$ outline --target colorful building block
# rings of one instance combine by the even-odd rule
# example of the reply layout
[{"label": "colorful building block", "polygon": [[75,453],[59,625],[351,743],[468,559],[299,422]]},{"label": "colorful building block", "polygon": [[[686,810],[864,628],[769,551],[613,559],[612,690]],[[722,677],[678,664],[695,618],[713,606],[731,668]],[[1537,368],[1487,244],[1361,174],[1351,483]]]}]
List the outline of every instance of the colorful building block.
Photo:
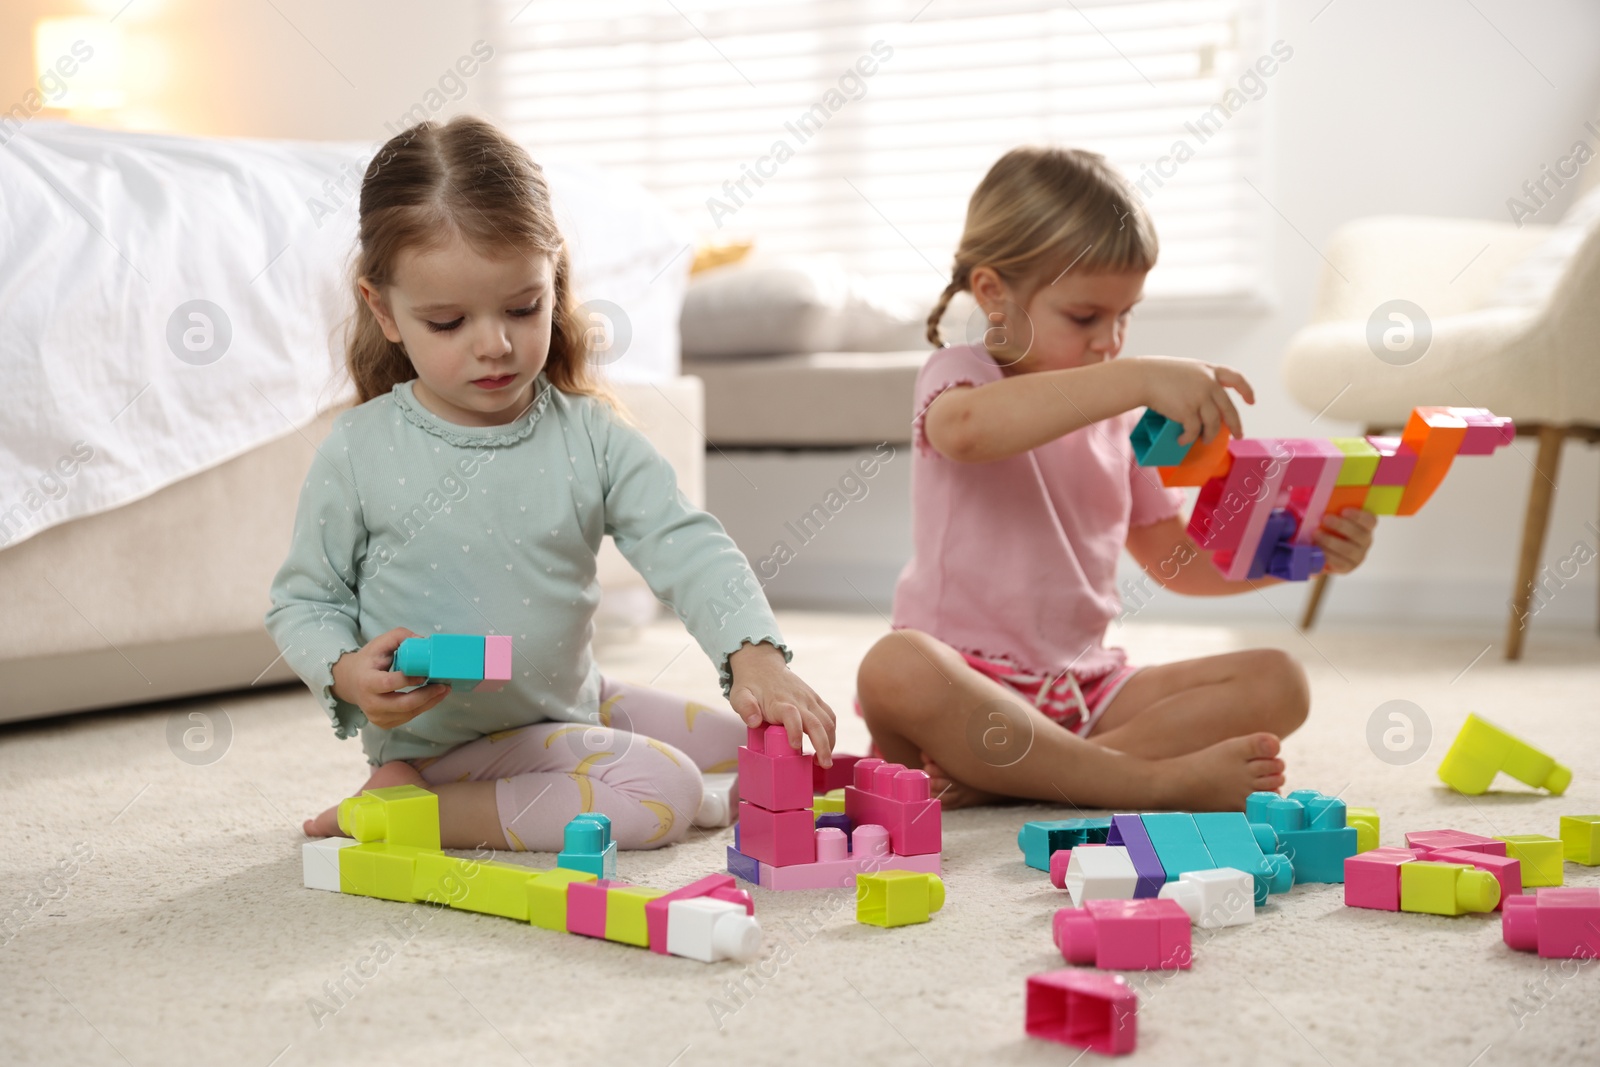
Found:
[{"label": "colorful building block", "polygon": [[1505,856],[1461,849],[1444,849],[1430,852],[1425,859],[1431,862],[1464,864],[1492,875],[1499,884],[1499,899],[1494,910],[1500,910],[1505,901],[1522,893],[1521,864],[1517,859]]},{"label": "colorful building block", "polygon": [[303,880],[305,888],[336,892],[341,892],[339,851],[347,847],[358,845],[357,841],[347,837],[331,837],[309,840],[302,845]]},{"label": "colorful building block", "polygon": [[611,825],[609,817],[597,812],[584,812],[574,817],[564,828],[564,847],[557,857],[557,866],[565,869],[590,872],[600,879],[613,879],[616,873],[616,844],[611,839]]},{"label": "colorful building block", "polygon": [[1380,847],[1347,858],[1344,862],[1344,899],[1347,906],[1393,911],[1399,911],[1401,907],[1401,870],[1404,865],[1415,862],[1419,855],[1408,848]]},{"label": "colorful building block", "polygon": [[1139,815],[1133,814],[1113,814],[1106,844],[1123,846],[1137,873],[1134,896],[1138,898],[1152,898],[1157,896],[1161,887],[1166,881],[1166,874],[1147,832]]},{"label": "colorful building block", "polygon": [[535,869],[517,864],[457,857],[437,851],[423,851],[416,856],[412,892],[414,900],[434,899],[461,910],[501,916],[525,922],[529,921],[528,902],[528,881],[537,873]]},{"label": "colorful building block", "polygon": [[1070,968],[1028,977],[1026,985],[1025,1008],[1025,1032],[1032,1037],[1090,1050],[1107,1055],[1120,1055],[1133,1052],[1137,1044],[1137,996],[1121,976],[1100,974]]},{"label": "colorful building block", "polygon": [[397,649],[392,660],[391,669],[407,676],[425,678],[424,684],[446,683],[455,691],[498,691],[510,679],[512,655],[511,638],[503,635],[487,637],[479,635],[435,634],[426,637],[405,639]]},{"label": "colorful building block", "polygon": [[606,894],[606,906],[603,937],[607,940],[643,947],[649,947],[649,935],[646,908],[648,903],[664,895],[666,891],[642,886],[613,885]]},{"label": "colorful building block", "polygon": [[1545,789],[1556,795],[1564,793],[1571,779],[1571,770],[1547,755],[1473,714],[1470,714],[1439,767],[1438,776],[1447,784],[1465,795],[1480,795],[1488,789],[1498,773],[1503,772],[1531,787]]},{"label": "colorful building block", "polygon": [[1408,515],[1415,513],[1431,496],[1445,476],[1464,441],[1467,423],[1459,412],[1473,409],[1455,409],[1436,407],[1420,407],[1413,410],[1402,433],[1402,442],[1418,455],[1418,459],[1404,487],[1404,494],[1395,514]]},{"label": "colorful building block", "polygon": [[1560,817],[1559,831],[1565,860],[1587,866],[1600,865],[1600,815],[1576,815]]},{"label": "colorful building block", "polygon": [[1073,848],[1059,849],[1051,853],[1049,874],[1051,882],[1056,888],[1066,889],[1066,872],[1070,864],[1071,854],[1077,848],[1088,848],[1111,847],[1102,844],[1084,843]]},{"label": "colorful building block", "polygon": [[1138,885],[1138,874],[1125,846],[1084,845],[1052,855],[1052,864],[1064,855],[1067,859],[1060,887],[1066,889],[1074,906],[1082,906],[1085,901],[1100,899],[1133,899]]},{"label": "colorful building block", "polygon": [[1363,487],[1372,484],[1381,455],[1366,438],[1357,437],[1330,438],[1330,443],[1345,455],[1336,482],[1336,488]]},{"label": "colorful building block", "polygon": [[941,806],[939,800],[931,798],[928,775],[920,769],[913,770],[874,758],[863,758],[854,765],[854,784],[846,788],[846,812],[857,827],[869,823],[883,826],[889,831],[892,850],[895,854],[905,856],[937,853],[941,851],[942,827]]},{"label": "colorful building block", "polygon": [[1357,853],[1365,852],[1379,847],[1380,833],[1380,818],[1376,809],[1361,807],[1351,807],[1346,810],[1347,825],[1354,827],[1357,832]]},{"label": "colorful building block", "polygon": [[1056,912],[1052,922],[1053,938],[1066,962],[1089,965],[1108,970],[1189,969],[1192,957],[1191,925],[1189,916],[1175,900],[1155,898],[1130,900],[1089,900],[1080,908],[1062,908]]},{"label": "colorful building block", "polygon": [[944,883],[938,875],[905,871],[881,871],[857,875],[857,922],[884,927],[893,927],[928,922],[932,914],[942,908],[945,896]]},{"label": "colorful building block", "polygon": [[830,766],[824,767],[814,761],[813,766],[812,790],[814,794],[830,794],[836,791],[841,791],[854,781],[854,765],[864,757],[853,755],[846,755],[835,752],[832,757]]},{"label": "colorful building block", "polygon": [[[1251,824],[1242,812],[1210,812],[1195,814],[1194,819],[1208,850],[1218,865],[1245,871],[1255,879],[1255,902],[1258,907],[1267,902],[1269,894],[1286,892],[1293,886],[1294,872],[1289,857],[1263,851]],[[1255,824],[1271,835],[1270,826]]]},{"label": "colorful building block", "polygon": [[747,730],[747,743],[738,750],[739,799],[772,811],[783,811],[810,808],[813,796],[812,786],[814,757],[790,746],[785,726],[779,723]]},{"label": "colorful building block", "polygon": [[737,903],[750,915],[754,914],[753,903],[748,893],[737,888],[734,877],[727,874],[713,874],[704,877],[682,888],[665,893],[648,901],[645,907],[649,948],[659,954],[668,954],[669,908],[674,901],[702,898],[713,898],[713,894],[719,894],[726,902]]},{"label": "colorful building block", "polygon": [[762,932],[758,923],[745,909],[736,903],[711,897],[701,896],[674,900],[665,909],[667,913],[664,952],[709,963],[727,959],[750,963],[759,957],[762,941]]},{"label": "colorful building block", "polygon": [[1294,883],[1336,883],[1344,881],[1344,859],[1357,854],[1357,830],[1346,826],[1346,807],[1343,801],[1314,790],[1296,790],[1284,798],[1272,793],[1255,793],[1246,798],[1246,816],[1254,828],[1264,823],[1272,828],[1276,841],[1276,851],[1288,857],[1294,870]]},{"label": "colorful building block", "polygon": [[423,851],[415,847],[378,842],[358,844],[341,850],[338,855],[340,866],[339,892],[401,902],[412,902],[417,899],[413,892],[416,857]]},{"label": "colorful building block", "polygon": [[1564,880],[1564,843],[1558,839],[1542,835],[1513,835],[1498,839],[1505,843],[1507,857],[1517,859],[1521,864],[1522,883],[1525,888],[1561,886]]},{"label": "colorful building block", "polygon": [[818,814],[815,823],[816,829],[830,828],[839,830],[848,840],[853,832],[854,827],[848,815],[842,812]]},{"label": "colorful building block", "polygon": [[1375,515],[1397,515],[1406,488],[1402,486],[1389,486],[1373,485],[1368,487],[1362,508]]},{"label": "colorful building block", "polygon": [[1225,476],[1230,468],[1232,460],[1228,450],[1232,434],[1225,426],[1220,428],[1211,441],[1197,440],[1191,445],[1184,459],[1179,465],[1158,467],[1159,476],[1166,487],[1199,487],[1213,479]]},{"label": "colorful building block", "polygon": [[1466,431],[1457,450],[1457,455],[1490,455],[1499,448],[1512,443],[1515,436],[1515,425],[1510,418],[1496,416],[1484,409],[1454,407],[1446,409],[1453,414],[1462,417],[1467,424]]},{"label": "colorful building block", "polygon": [[438,851],[440,845],[437,795],[421,787],[404,785],[369,790],[341,801],[338,810],[338,823],[343,833],[360,842],[380,842]]},{"label": "colorful building block", "polygon": [[1157,467],[1176,466],[1183,462],[1191,446],[1179,443],[1178,439],[1183,433],[1183,425],[1166,417],[1153,409],[1147,409],[1130,433],[1130,440],[1137,464],[1144,467]]},{"label": "colorful building block", "polygon": [[1405,835],[1407,847],[1418,852],[1426,859],[1428,854],[1441,850],[1457,850],[1472,851],[1492,855],[1505,856],[1507,852],[1506,843],[1501,840],[1452,829],[1410,831]]},{"label": "colorful building block", "polygon": [[1105,843],[1110,827],[1110,818],[1073,818],[1060,820],[1027,822],[1019,830],[1017,840],[1027,866],[1043,871],[1050,870],[1052,854],[1058,850],[1070,849],[1081,843]]},{"label": "colorful building block", "polygon": [[727,866],[727,873],[752,884],[759,884],[761,875],[761,865],[760,861],[743,853],[735,846],[729,845],[726,850]]},{"label": "colorful building block", "polygon": [[1443,863],[1420,859],[1400,865],[1401,887],[1401,911],[1452,916],[1473,912],[1488,912],[1494,910],[1500,899],[1500,884],[1493,875],[1464,864]]},{"label": "colorful building block", "polygon": [[484,655],[482,679],[473,691],[488,692],[498,692],[511,680],[513,660],[512,638],[507,635],[489,635],[484,638]]},{"label": "colorful building block", "polygon": [[814,815],[809,808],[779,811],[770,810],[742,799],[739,808],[739,851],[756,860],[777,867],[816,862]]},{"label": "colorful building block", "polygon": [[1405,486],[1409,481],[1418,460],[1417,453],[1399,437],[1379,436],[1368,436],[1367,441],[1379,455],[1379,460],[1368,484],[1375,486]]},{"label": "colorful building block", "polygon": [[693,825],[705,828],[726,827],[735,821],[740,798],[737,772],[702,772],[703,790],[701,803]]},{"label": "colorful building block", "polygon": [[1536,951],[1541,958],[1600,959],[1600,888],[1592,887],[1540,888],[1536,894],[1519,896],[1507,901],[1502,918],[1502,938],[1509,947],[1522,951]]},{"label": "colorful building block", "polygon": [[528,919],[533,925],[563,933],[568,932],[568,906],[569,888],[574,883],[594,883],[598,881],[597,875],[589,872],[569,870],[558,867],[533,873],[526,886],[528,901]]},{"label": "colorful building block", "polygon": [[844,814],[846,809],[845,804],[845,791],[843,787],[839,787],[822,794],[816,794],[813,798],[813,809],[819,816],[823,814]]},{"label": "colorful building block", "polygon": [[1175,882],[1184,872],[1214,869],[1217,865],[1206,848],[1191,814],[1176,813],[1147,813],[1139,817],[1165,874],[1165,883]]},{"label": "colorful building block", "polygon": [[608,891],[612,886],[620,886],[626,884],[601,878],[594,882],[574,881],[568,885],[567,928],[569,932],[604,940],[606,934],[607,905]]},{"label": "colorful building block", "polygon": [[759,864],[759,883],[763,888],[781,891],[848,887],[855,885],[857,874],[881,871],[900,871],[941,874],[941,859],[938,853],[902,857],[891,852],[887,829],[871,823],[855,829],[853,841],[847,840],[839,829],[823,827],[816,831],[817,859],[815,863],[776,867],[763,863]]},{"label": "colorful building block", "polygon": [[1176,902],[1185,912],[1193,925],[1208,929],[1248,924],[1254,920],[1254,879],[1246,873],[1229,867],[1184,871],[1176,881],[1169,882],[1162,887],[1158,897]]},{"label": "colorful building block", "polygon": [[1234,439],[1228,447],[1232,460],[1227,477],[1212,480],[1202,486],[1186,530],[1199,548],[1213,553],[1212,560],[1225,577],[1238,581],[1248,573],[1263,531],[1288,469],[1285,451],[1279,442]]}]

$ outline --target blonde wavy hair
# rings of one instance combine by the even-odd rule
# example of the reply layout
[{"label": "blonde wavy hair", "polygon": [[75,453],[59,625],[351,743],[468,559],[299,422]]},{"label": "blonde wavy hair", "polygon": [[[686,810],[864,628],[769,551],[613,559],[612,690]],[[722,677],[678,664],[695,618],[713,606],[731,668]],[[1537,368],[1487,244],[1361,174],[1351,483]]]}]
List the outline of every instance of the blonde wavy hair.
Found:
[{"label": "blonde wavy hair", "polygon": [[621,411],[612,390],[598,378],[589,357],[588,339],[572,293],[570,258],[554,217],[548,185],[542,171],[523,147],[490,122],[465,114],[442,124],[424,120],[389,139],[368,164],[360,188],[358,245],[350,275],[356,310],[346,336],[346,367],[358,390],[358,404],[388,393],[395,385],[418,376],[402,345],[388,340],[358,287],[360,278],[379,289],[393,283],[396,263],[401,252],[438,250],[457,234],[482,255],[498,258],[544,254],[553,259],[552,326],[546,374],[551,384],[565,393],[595,396]]},{"label": "blonde wavy hair", "polygon": [[932,345],[943,346],[939,324],[954,294],[971,289],[971,274],[977,266],[989,266],[1026,301],[1038,288],[1071,268],[1084,273],[1147,271],[1156,263],[1159,247],[1155,229],[1139,199],[1123,176],[1098,153],[1064,147],[1024,146],[1009,150],[991,167],[970,198],[963,233],[955,255],[952,276],[928,318],[926,338]]}]

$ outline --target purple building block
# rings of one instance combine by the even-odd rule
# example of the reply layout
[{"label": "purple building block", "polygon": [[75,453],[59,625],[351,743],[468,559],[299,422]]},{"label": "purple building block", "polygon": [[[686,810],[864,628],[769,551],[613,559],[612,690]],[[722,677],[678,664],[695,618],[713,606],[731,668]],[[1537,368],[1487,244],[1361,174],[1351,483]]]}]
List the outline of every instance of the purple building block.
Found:
[{"label": "purple building block", "polygon": [[1135,898],[1156,898],[1166,881],[1166,874],[1139,816],[1135,814],[1113,815],[1106,843],[1125,847],[1138,877],[1135,888]]},{"label": "purple building block", "polygon": [[760,885],[760,865],[759,861],[740,852],[733,846],[727,846],[727,867],[728,873],[736,876],[752,884]]},{"label": "purple building block", "polygon": [[1271,566],[1277,554],[1289,546],[1296,530],[1296,521],[1294,515],[1286,509],[1280,508],[1271,511],[1258,544],[1256,555],[1246,576],[1250,580],[1258,579],[1271,573]]},{"label": "purple building block", "polygon": [[830,827],[839,829],[845,834],[847,841],[851,840],[853,828],[852,822],[847,814],[840,812],[829,812],[816,817],[815,828],[820,829]]}]

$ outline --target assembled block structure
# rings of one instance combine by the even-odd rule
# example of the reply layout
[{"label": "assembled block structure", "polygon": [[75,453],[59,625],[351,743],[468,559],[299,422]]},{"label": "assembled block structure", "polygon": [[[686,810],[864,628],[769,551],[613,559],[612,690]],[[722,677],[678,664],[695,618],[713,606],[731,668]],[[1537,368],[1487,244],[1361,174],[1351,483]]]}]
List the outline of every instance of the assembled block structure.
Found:
[{"label": "assembled block structure", "polygon": [[[508,918],[549,929],[581,934],[709,962],[724,959],[747,961],[758,957],[763,939],[748,893],[736,888],[732,876],[715,874],[674,892],[629,885],[593,873],[561,867],[540,870],[514,864],[452,856],[439,850],[438,796],[417,786],[401,786],[367,791],[340,804],[340,826],[353,837],[320,839],[302,845],[305,887],[404,902],[424,902]],[[590,812],[569,823],[587,848],[603,833],[614,865],[615,844],[609,841],[609,819]],[[603,850],[578,853],[581,858],[602,859]]]},{"label": "assembled block structure", "polygon": [[1380,848],[1348,857],[1344,863],[1345,902],[1347,906],[1453,916],[1472,912],[1485,913],[1495,910],[1501,903],[1506,888],[1513,885],[1520,894],[1520,878],[1517,861],[1488,852],[1441,849]]},{"label": "assembled block structure", "polygon": [[[939,875],[942,821],[939,801],[930,798],[927,773],[877,759],[849,757],[851,784],[844,787],[844,811],[815,815],[813,806],[818,779],[813,757],[790,746],[783,725],[748,730],[747,744],[739,750],[740,817],[734,845],[727,847],[728,872],[770,890],[814,889],[855,886],[859,875],[893,870],[935,876]],[[824,775],[820,781],[825,786],[835,778]]]},{"label": "assembled block structure", "polygon": [[1562,795],[1571,781],[1571,770],[1544,753],[1470,713],[1438,769],[1440,779],[1457,791],[1467,795],[1480,795],[1486,791],[1499,773],[1503,772],[1531,787],[1545,789],[1555,795]]},{"label": "assembled block structure", "polygon": [[427,684],[446,683],[455,691],[500,691],[512,676],[512,638],[504,635],[472,635],[437,634],[426,637],[405,639],[392,657],[392,669],[410,677],[424,677]]},{"label": "assembled block structure", "polygon": [[1182,427],[1153,410],[1147,410],[1129,437],[1138,464],[1159,469],[1164,484],[1201,487],[1188,526],[1188,533],[1226,577],[1236,580],[1272,575],[1288,580],[1303,580],[1322,571],[1325,561],[1313,539],[1325,516],[1354,506],[1376,514],[1412,515],[1427,501],[1444,477],[1456,455],[1486,455],[1514,439],[1513,421],[1479,408],[1421,407],[1414,409],[1400,437],[1230,440],[1225,430],[1208,443],[1177,444]]}]

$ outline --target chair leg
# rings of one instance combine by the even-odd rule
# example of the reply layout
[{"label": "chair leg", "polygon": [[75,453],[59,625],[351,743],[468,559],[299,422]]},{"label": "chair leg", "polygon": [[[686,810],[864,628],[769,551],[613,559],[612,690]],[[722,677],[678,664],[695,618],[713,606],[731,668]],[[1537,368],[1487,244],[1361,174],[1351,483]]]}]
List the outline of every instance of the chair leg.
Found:
[{"label": "chair leg", "polygon": [[1300,622],[1300,628],[1302,632],[1309,632],[1315,624],[1323,597],[1330,577],[1326,572],[1315,576]]},{"label": "chair leg", "polygon": [[1539,426],[1539,449],[1529,494],[1511,615],[1508,621],[1505,658],[1509,661],[1520,660],[1531,604],[1534,585],[1541,557],[1563,446],[1567,432],[1566,426]]}]

